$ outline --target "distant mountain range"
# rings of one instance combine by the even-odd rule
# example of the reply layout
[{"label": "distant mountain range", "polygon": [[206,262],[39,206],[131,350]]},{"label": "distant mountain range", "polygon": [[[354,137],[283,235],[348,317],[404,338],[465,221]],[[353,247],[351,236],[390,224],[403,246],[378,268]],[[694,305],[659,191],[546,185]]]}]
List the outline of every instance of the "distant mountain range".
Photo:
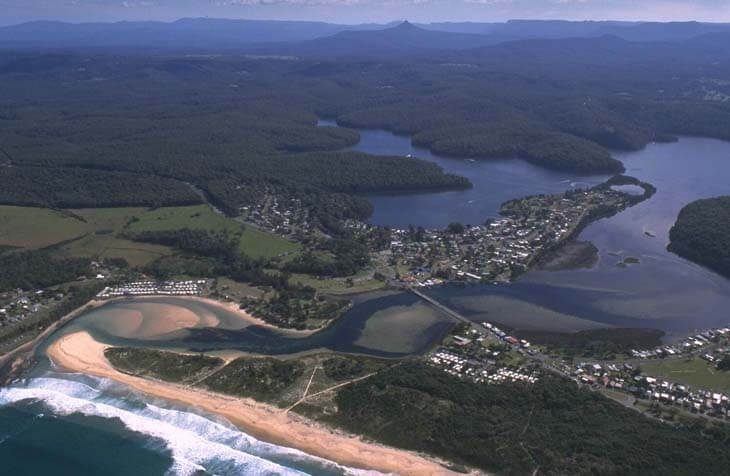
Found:
[{"label": "distant mountain range", "polygon": [[447,23],[413,24],[408,22],[385,24],[342,25],[321,22],[238,20],[191,18],[168,23],[162,22],[72,23],[41,21],[0,28],[0,48],[142,48],[190,50],[245,50],[306,55],[347,56],[383,56],[409,54],[420,51],[470,49],[516,40],[614,36],[623,40],[646,42],[672,42],[730,33],[730,24],[687,22],[661,23],[649,22],[645,23],[594,21],[576,22],[564,21],[514,20],[503,23]]},{"label": "distant mountain range", "polygon": [[409,54],[434,50],[455,50],[475,48],[499,43],[509,39],[501,36],[431,30],[419,27],[408,22],[404,22],[394,27],[378,30],[361,30],[343,31],[334,35],[293,44],[281,44],[265,47],[261,50],[273,53],[285,53],[303,56],[389,56]]},{"label": "distant mountain range", "polygon": [[185,18],[170,23],[162,22],[83,23],[77,24],[49,21],[32,22],[0,28],[0,47],[10,48],[27,47],[94,48],[119,47],[138,47],[200,49],[239,48],[262,43],[279,42],[299,42],[332,35],[347,30],[369,30],[382,29],[392,25],[369,24],[359,25],[342,25],[319,22],[292,21],[237,20],[198,18]]}]

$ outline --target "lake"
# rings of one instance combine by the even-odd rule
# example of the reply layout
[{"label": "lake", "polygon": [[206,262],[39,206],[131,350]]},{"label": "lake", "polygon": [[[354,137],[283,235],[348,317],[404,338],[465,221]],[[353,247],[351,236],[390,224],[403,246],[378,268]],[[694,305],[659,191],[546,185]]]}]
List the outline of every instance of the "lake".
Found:
[{"label": "lake", "polygon": [[[503,202],[528,195],[560,193],[572,188],[593,186],[605,181],[609,175],[584,176],[548,170],[519,159],[501,159],[481,160],[443,157],[432,153],[427,149],[413,146],[409,137],[397,135],[384,130],[359,130],[360,142],[349,149],[376,155],[413,156],[434,162],[450,173],[466,177],[472,182],[474,188],[463,190],[421,193],[370,194],[364,195],[374,204],[374,212],[368,221],[374,224],[396,227],[406,227],[411,224],[427,227],[444,227],[454,221],[470,224],[481,224],[489,217],[496,217]],[[333,121],[320,121],[320,126],[337,126]]]},{"label": "lake", "polygon": [[[489,319],[516,327],[564,331],[605,326],[660,328],[677,337],[697,329],[721,326],[730,323],[730,280],[666,251],[669,231],[682,207],[693,200],[730,193],[730,142],[704,138],[682,137],[675,143],[654,143],[639,151],[612,153],[626,166],[626,173],[657,186],[657,193],[651,198],[611,218],[599,220],[586,228],[578,239],[594,242],[599,250],[599,263],[591,269],[548,272],[535,270],[508,286],[483,285],[434,289],[429,292],[442,301],[477,319]],[[537,193],[559,193],[569,188],[595,185],[606,180],[607,176],[578,176],[547,170],[518,159],[507,159],[475,161],[438,156],[425,149],[413,147],[409,138],[378,130],[359,130],[361,141],[350,149],[380,155],[411,155],[436,163],[447,172],[468,177],[475,186],[469,190],[432,193],[367,195],[376,207],[370,223],[397,227],[414,226],[441,227],[453,221],[474,224],[497,215],[501,204],[507,200]],[[627,257],[639,258],[640,262],[626,266],[616,266]],[[320,125],[334,125],[324,120]]]}]

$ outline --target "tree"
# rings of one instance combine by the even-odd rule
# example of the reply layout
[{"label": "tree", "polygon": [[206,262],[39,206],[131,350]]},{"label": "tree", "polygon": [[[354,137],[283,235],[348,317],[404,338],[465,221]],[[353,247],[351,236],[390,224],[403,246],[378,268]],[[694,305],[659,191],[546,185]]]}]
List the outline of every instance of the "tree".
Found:
[{"label": "tree", "polygon": [[449,233],[456,234],[462,234],[465,230],[465,228],[463,224],[457,222],[453,222],[448,225],[447,229]]},{"label": "tree", "polygon": [[720,370],[726,371],[730,370],[730,356],[726,356],[717,364],[717,368]]}]

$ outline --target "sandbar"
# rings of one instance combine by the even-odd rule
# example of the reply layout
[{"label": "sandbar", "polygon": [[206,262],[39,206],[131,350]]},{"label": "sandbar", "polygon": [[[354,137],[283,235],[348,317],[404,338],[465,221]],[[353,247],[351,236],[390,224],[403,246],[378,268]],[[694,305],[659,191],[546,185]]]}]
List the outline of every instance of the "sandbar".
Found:
[{"label": "sandbar", "polygon": [[290,335],[307,336],[313,334],[322,329],[306,329],[300,330],[296,329],[284,328],[274,325],[254,316],[239,307],[241,306],[234,302],[226,302],[217,300],[210,298],[184,296],[178,298],[206,303],[205,304],[222,308],[227,311],[235,314],[248,324],[262,327],[273,330],[279,333]]}]

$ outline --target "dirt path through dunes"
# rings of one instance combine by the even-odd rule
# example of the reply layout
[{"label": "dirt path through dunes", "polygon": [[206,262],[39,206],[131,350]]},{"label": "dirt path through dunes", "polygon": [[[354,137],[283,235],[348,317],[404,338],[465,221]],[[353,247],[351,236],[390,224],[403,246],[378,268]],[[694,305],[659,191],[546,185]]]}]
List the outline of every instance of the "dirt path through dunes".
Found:
[{"label": "dirt path through dunes", "polygon": [[249,399],[241,399],[177,385],[124,374],[115,370],[104,356],[104,350],[109,346],[94,340],[87,332],[77,332],[63,337],[50,346],[47,353],[54,363],[69,370],[115,380],[146,394],[196,407],[223,416],[246,432],[265,441],[280,445],[296,448],[310,454],[322,457],[347,466],[371,469],[383,472],[407,475],[440,475],[455,474],[434,461],[417,454],[363,441],[357,437],[339,432],[299,416],[281,412],[281,409],[259,403]]}]

